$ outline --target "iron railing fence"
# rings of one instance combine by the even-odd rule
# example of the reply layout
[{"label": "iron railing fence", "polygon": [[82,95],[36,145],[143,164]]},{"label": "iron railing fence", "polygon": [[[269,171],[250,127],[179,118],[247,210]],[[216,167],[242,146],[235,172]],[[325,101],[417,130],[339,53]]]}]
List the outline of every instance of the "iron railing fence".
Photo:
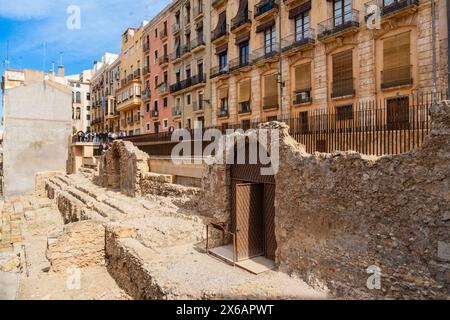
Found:
[{"label": "iron railing fence", "polygon": [[[417,92],[410,95],[401,96],[382,100],[368,100],[350,105],[299,112],[295,117],[277,118],[281,122],[286,123],[289,127],[289,133],[296,141],[304,145],[307,152],[312,153],[316,152],[355,151],[368,155],[390,155],[404,153],[421,146],[424,142],[431,129],[431,121],[429,111],[433,101],[432,93]],[[227,129],[250,129],[257,128],[259,124],[267,122],[268,118],[237,123],[229,123],[225,125],[205,128],[203,130],[214,128],[225,134]],[[168,132],[156,134],[149,134],[125,138],[133,142],[170,142],[172,134]],[[435,97],[435,102],[448,99],[446,91],[438,91]],[[217,115],[223,116],[228,115],[228,109],[217,110]]]}]

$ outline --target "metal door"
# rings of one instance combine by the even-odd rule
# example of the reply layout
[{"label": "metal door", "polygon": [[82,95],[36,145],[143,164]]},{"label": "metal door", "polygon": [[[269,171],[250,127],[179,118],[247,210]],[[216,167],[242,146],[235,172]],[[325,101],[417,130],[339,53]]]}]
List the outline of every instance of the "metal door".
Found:
[{"label": "metal door", "polygon": [[236,239],[237,259],[239,261],[258,256],[264,255],[263,215],[262,208],[263,201],[262,196],[263,189],[261,184],[247,183],[249,184],[236,184],[235,188],[236,192],[235,197],[236,201],[235,206]]}]

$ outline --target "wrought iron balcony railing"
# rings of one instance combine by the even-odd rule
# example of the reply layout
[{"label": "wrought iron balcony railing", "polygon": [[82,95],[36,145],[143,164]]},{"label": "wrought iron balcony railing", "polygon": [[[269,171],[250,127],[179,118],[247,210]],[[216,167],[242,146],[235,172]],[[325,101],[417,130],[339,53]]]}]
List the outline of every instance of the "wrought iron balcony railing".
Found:
[{"label": "wrought iron balcony railing", "polygon": [[177,106],[173,108],[172,109],[172,116],[174,117],[178,117],[182,115],[182,110],[181,106]]},{"label": "wrought iron balcony railing", "polygon": [[161,65],[169,63],[169,56],[166,54],[162,55],[164,56],[159,57],[159,65]]},{"label": "wrought iron balcony railing", "polygon": [[167,28],[164,28],[160,33],[160,38],[163,39],[167,37],[168,36],[168,32]]},{"label": "wrought iron balcony railing", "polygon": [[279,52],[279,43],[273,43],[272,45],[259,48],[255,50],[252,50],[253,62],[255,62],[266,59],[272,58],[277,56]]},{"label": "wrought iron balcony railing", "polygon": [[187,79],[180,81],[170,86],[170,92],[173,93],[183,90],[195,85],[206,82],[206,75],[204,74],[200,74],[198,75],[192,76],[187,78]]},{"label": "wrought iron balcony railing", "polygon": [[158,93],[161,94],[169,93],[170,92],[169,87],[169,85],[168,84],[163,82],[164,83],[159,84],[157,88]]},{"label": "wrought iron balcony railing", "polygon": [[283,52],[291,50],[295,48],[299,48],[308,45],[314,44],[315,42],[315,30],[310,28],[305,32],[301,33],[297,33],[291,34],[283,38],[281,42],[282,46],[282,50]]},{"label": "wrought iron balcony railing", "polygon": [[219,26],[211,33],[211,41],[214,41],[224,36],[228,35],[229,31],[229,25],[227,24],[223,24]]},{"label": "wrought iron balcony railing", "polygon": [[406,65],[394,68],[386,69],[381,72],[381,89],[385,89],[405,85],[409,85],[413,84],[412,71],[412,65]]},{"label": "wrought iron balcony railing", "polygon": [[174,61],[181,58],[181,48],[178,48],[178,49],[174,51],[171,55],[171,58],[169,58],[173,61]]},{"label": "wrought iron balcony railing", "polygon": [[252,12],[248,10],[247,11],[239,12],[237,14],[231,21],[231,29],[232,31],[248,23],[251,23],[252,21]]},{"label": "wrought iron balcony railing", "polygon": [[146,42],[145,42],[143,46],[143,48],[144,52],[148,52],[150,49],[150,43]]},{"label": "wrought iron balcony railing", "polygon": [[135,79],[140,77],[141,75],[141,69],[139,68],[135,70],[133,74],[133,75]]},{"label": "wrought iron balcony railing", "polygon": [[381,10],[380,11],[381,16],[384,16],[392,14],[403,10],[409,8],[418,7],[419,5],[419,0],[372,0],[366,3],[365,2],[366,11],[367,13],[367,8],[373,5],[374,5]]},{"label": "wrought iron balcony railing", "polygon": [[298,90],[293,92],[293,98],[294,96],[293,103],[294,104],[299,104],[308,103],[312,102],[311,92],[311,88],[307,88],[309,89],[304,89]]},{"label": "wrought iron balcony railing", "polygon": [[151,116],[152,118],[156,118],[159,117],[159,111],[155,109],[151,111]]},{"label": "wrought iron balcony railing", "polygon": [[144,76],[150,73],[150,68],[147,66],[146,65],[143,69],[143,74]]},{"label": "wrought iron balcony railing", "polygon": [[191,41],[191,45],[190,45],[192,50],[193,50],[201,46],[205,45],[205,42],[203,36],[202,38],[198,38]]},{"label": "wrought iron balcony railing", "polygon": [[243,102],[239,103],[239,114],[244,114],[249,113],[251,112],[251,108],[250,101],[245,101],[247,102]]},{"label": "wrought iron balcony railing", "polygon": [[346,96],[352,96],[355,94],[354,79],[355,78],[351,78],[347,79],[342,79],[335,81],[333,81],[332,86],[332,91],[331,96],[332,98],[336,98]]},{"label": "wrought iron balcony railing", "polygon": [[149,100],[151,97],[151,92],[149,88],[146,88],[142,93],[142,99],[145,100]]},{"label": "wrought iron balcony railing", "polygon": [[250,56],[244,58],[242,57],[236,58],[232,60],[230,62],[229,61],[230,71],[234,71],[238,70],[247,66],[250,66],[252,62],[252,56],[248,55]]},{"label": "wrought iron balcony railing", "polygon": [[191,43],[188,43],[184,45],[181,48],[181,56],[182,56],[190,52],[191,50]]},{"label": "wrought iron balcony railing", "polygon": [[179,32],[181,28],[179,23],[174,23],[172,26],[172,33],[174,33],[174,34]]},{"label": "wrought iron balcony railing", "polygon": [[263,97],[263,109],[274,109],[279,107],[279,97],[278,95],[274,95],[274,96]]},{"label": "wrought iron balcony railing", "polygon": [[229,65],[227,64],[223,66],[218,66],[211,68],[210,73],[210,78],[212,78],[216,77],[220,75],[229,73]]},{"label": "wrought iron balcony railing", "polygon": [[318,39],[323,40],[338,33],[340,33],[359,26],[359,11],[355,9],[352,9],[346,12],[341,16],[336,16],[332,18],[326,20],[318,24]]},{"label": "wrought iron balcony railing", "polygon": [[256,18],[262,15],[267,12],[271,11],[273,9],[278,9],[279,7],[279,1],[277,0],[261,0],[260,2],[255,5],[255,10],[254,17]]}]

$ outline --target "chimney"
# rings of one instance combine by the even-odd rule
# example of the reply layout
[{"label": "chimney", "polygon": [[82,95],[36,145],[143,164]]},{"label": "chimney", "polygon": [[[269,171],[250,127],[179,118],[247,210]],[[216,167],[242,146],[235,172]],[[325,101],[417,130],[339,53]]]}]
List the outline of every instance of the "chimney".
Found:
[{"label": "chimney", "polygon": [[64,77],[64,73],[65,69],[64,66],[59,66],[58,69],[57,76],[60,77]]}]

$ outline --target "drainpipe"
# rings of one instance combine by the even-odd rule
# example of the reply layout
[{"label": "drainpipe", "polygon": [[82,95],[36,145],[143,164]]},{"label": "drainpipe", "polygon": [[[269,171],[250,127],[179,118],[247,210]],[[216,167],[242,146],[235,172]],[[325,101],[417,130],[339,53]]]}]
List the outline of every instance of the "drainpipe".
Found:
[{"label": "drainpipe", "polygon": [[280,80],[279,78],[280,86],[280,107],[281,119],[279,120],[283,120],[283,94],[284,88],[283,88],[282,67],[282,22],[281,5],[280,1],[278,1],[279,5],[278,11],[278,20],[279,28],[278,26],[279,32],[279,43],[278,47],[279,53],[279,68]]},{"label": "drainpipe", "polygon": [[450,0],[446,0],[446,4],[447,14],[446,16],[447,20],[447,81],[447,86],[448,90],[447,95],[447,99],[450,99],[450,50],[449,52],[450,46]]},{"label": "drainpipe", "polygon": [[437,101],[437,72],[436,67],[437,69],[436,62],[436,25],[435,4],[435,0],[431,0],[432,21],[432,62],[433,66],[432,73],[432,105],[436,105]]}]

